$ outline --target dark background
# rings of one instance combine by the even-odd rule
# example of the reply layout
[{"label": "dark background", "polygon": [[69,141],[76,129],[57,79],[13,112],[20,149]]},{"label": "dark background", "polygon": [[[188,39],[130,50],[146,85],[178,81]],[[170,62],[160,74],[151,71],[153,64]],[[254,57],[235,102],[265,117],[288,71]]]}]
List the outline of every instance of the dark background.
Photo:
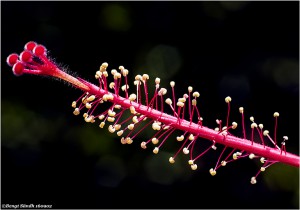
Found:
[{"label": "dark background", "polygon": [[[240,208],[299,208],[299,169],[281,164],[275,164],[258,177],[256,185],[250,185],[250,178],[255,175],[260,166],[257,160],[242,159],[220,169],[214,178],[207,171],[216,164],[221,147],[214,153],[209,153],[198,161],[198,171],[191,171],[187,163],[187,156],[180,155],[173,166],[168,163],[168,159],[179,147],[172,145],[173,136],[158,155],[152,155],[152,148],[141,151],[139,142],[151,137],[150,133],[143,134],[131,145],[121,145],[118,138],[99,128],[97,124],[87,124],[79,117],[72,115],[71,102],[81,95],[80,91],[51,79],[27,75],[15,77],[4,61],[11,52],[21,52],[25,43],[32,40],[45,45],[53,58],[65,68],[94,83],[94,74],[102,62],[108,62],[110,69],[123,65],[130,70],[131,79],[137,74],[149,73],[152,83],[155,77],[162,77],[162,86],[169,87],[169,81],[175,80],[178,97],[184,93],[189,85],[200,92],[199,107],[206,126],[215,127],[215,118],[225,119],[227,109],[224,99],[229,94],[232,98],[232,119],[241,124],[237,107],[244,106],[245,110],[248,136],[250,136],[249,117],[253,115],[257,123],[263,123],[272,135],[274,123],[273,114],[276,110],[280,113],[278,135],[279,140],[283,135],[288,135],[287,150],[299,154],[299,2],[278,1],[258,2],[174,2],[1,2],[1,160],[1,204],[51,204],[55,208]],[[205,149],[200,142],[198,150]]]}]

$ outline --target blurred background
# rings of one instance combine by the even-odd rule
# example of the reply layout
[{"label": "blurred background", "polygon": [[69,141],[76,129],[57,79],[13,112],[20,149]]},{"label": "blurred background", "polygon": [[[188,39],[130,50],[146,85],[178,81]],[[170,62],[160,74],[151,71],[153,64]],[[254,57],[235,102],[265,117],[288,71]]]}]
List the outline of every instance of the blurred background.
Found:
[{"label": "blurred background", "polygon": [[[248,136],[250,136],[250,116],[254,116],[257,123],[262,123],[272,134],[274,125],[273,112],[279,112],[278,137],[280,141],[285,134],[289,137],[286,148],[290,152],[299,154],[299,1],[261,2],[257,1],[185,2],[119,2],[115,1],[107,2],[12,2],[1,1],[1,133],[1,204],[51,204],[55,208],[242,208],[299,208],[299,169],[281,164],[274,164],[258,177],[256,185],[250,185],[250,178],[256,174],[261,165],[257,160],[241,159],[220,169],[214,178],[207,171],[216,164],[222,146],[215,152],[209,152],[198,161],[198,170],[193,172],[187,164],[188,156],[179,155],[174,165],[169,164],[168,159],[179,147],[172,135],[158,155],[153,155],[151,146],[146,150],[140,149],[140,142],[154,134],[149,131],[144,132],[132,145],[122,145],[117,136],[99,128],[98,123],[86,124],[82,118],[72,114],[71,102],[81,95],[80,91],[56,80],[28,75],[16,78],[6,64],[6,57],[13,52],[21,52],[25,43],[32,40],[47,46],[52,58],[65,69],[95,84],[94,74],[103,62],[109,62],[109,70],[122,65],[129,70],[131,80],[137,74],[149,73],[150,77],[149,87],[153,87],[155,77],[160,77],[162,86],[168,88],[171,80],[176,81],[176,92],[179,97],[187,91],[189,85],[201,94],[198,104],[205,126],[214,128],[216,118],[225,120],[227,107],[223,99],[228,95],[232,97],[232,108],[231,119],[240,123],[239,107],[244,106]],[[196,149],[199,153],[206,148],[207,140],[201,140]],[[243,135],[238,128],[236,135]]]}]

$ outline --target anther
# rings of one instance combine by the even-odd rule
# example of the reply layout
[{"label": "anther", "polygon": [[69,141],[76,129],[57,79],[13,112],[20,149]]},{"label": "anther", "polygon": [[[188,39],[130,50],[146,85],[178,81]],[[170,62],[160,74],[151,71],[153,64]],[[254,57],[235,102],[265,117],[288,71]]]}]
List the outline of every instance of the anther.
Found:
[{"label": "anther", "polygon": [[279,117],[279,113],[277,112],[276,112],[272,115],[275,117]]},{"label": "anther", "polygon": [[191,167],[192,170],[196,170],[197,168],[197,164],[192,164]]},{"label": "anther", "polygon": [[189,160],[188,163],[189,165],[193,165],[194,163],[194,161],[193,160]]},{"label": "anther", "polygon": [[146,149],[147,147],[146,146],[146,142],[142,141],[144,142],[141,142],[141,148]]},{"label": "anther", "polygon": [[243,107],[239,107],[239,112],[242,113],[244,112],[244,108]]},{"label": "anther", "polygon": [[156,146],[153,150],[154,155],[155,154],[158,154],[159,150],[158,146],[157,148]]},{"label": "anther", "polygon": [[172,88],[175,86],[175,82],[173,81],[172,82],[171,80],[170,85]]},{"label": "anther", "polygon": [[252,152],[249,156],[249,159],[253,159],[255,156]]},{"label": "anther", "polygon": [[154,145],[157,144],[158,144],[159,140],[156,138],[152,138],[152,140],[151,140]]},{"label": "anther", "polygon": [[189,150],[185,147],[183,149],[183,153],[185,154],[189,154]]},{"label": "anther", "polygon": [[200,97],[200,93],[198,92],[194,92],[193,95],[193,97],[197,97],[196,98]]},{"label": "anther", "polygon": [[192,92],[193,91],[193,87],[189,86],[188,88],[188,92]]},{"label": "anther", "polygon": [[252,177],[250,183],[252,184],[256,184],[256,178],[254,177]]},{"label": "anther", "polygon": [[221,165],[224,166],[226,166],[227,162],[225,161],[221,161]]},{"label": "anther", "polygon": [[176,136],[177,141],[181,141],[184,140],[184,136],[182,135],[177,137]]},{"label": "anther", "polygon": [[175,161],[173,157],[171,157],[170,156],[169,161],[171,164],[175,163]]},{"label": "anther", "polygon": [[232,98],[231,100],[231,97],[227,96],[225,99],[226,104],[227,103],[231,102]]},{"label": "anther", "polygon": [[215,176],[216,174],[216,172],[212,167],[209,171],[212,176]]},{"label": "anther", "polygon": [[105,126],[105,122],[101,122],[99,126],[101,128],[103,128]]}]

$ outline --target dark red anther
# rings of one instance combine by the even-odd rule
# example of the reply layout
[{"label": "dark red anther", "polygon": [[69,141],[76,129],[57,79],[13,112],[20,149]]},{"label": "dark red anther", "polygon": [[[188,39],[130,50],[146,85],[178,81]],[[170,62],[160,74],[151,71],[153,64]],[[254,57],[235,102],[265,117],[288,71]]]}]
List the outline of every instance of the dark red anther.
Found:
[{"label": "dark red anther", "polygon": [[26,50],[27,51],[23,51],[20,55],[19,57],[21,61],[26,62],[30,62],[32,57],[32,53],[31,52]]},{"label": "dark red anther", "polygon": [[36,56],[46,55],[44,54],[46,54],[46,48],[42,45],[38,45],[34,47],[33,52]]},{"label": "dark red anther", "polygon": [[12,69],[14,74],[17,76],[19,76],[23,74],[24,66],[21,62],[18,62],[14,64]]},{"label": "dark red anther", "polygon": [[27,43],[24,48],[26,50],[33,51],[33,50],[37,45],[37,43],[32,41],[31,41]]},{"label": "dark red anther", "polygon": [[18,54],[14,53],[12,54],[11,54],[8,56],[6,61],[9,66],[12,66],[17,63],[19,56]]}]

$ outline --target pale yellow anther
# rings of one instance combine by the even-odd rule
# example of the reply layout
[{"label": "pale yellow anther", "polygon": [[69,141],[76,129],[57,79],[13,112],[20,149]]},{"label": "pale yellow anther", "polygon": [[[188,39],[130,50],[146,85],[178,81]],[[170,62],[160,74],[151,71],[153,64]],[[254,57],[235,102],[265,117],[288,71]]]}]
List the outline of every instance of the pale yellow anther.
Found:
[{"label": "pale yellow anther", "polygon": [[184,137],[183,135],[179,136],[176,137],[177,141],[181,141],[185,138]]},{"label": "pale yellow anther", "polygon": [[75,108],[76,108],[76,101],[73,101],[72,103],[72,107]]},{"label": "pale yellow anther", "polygon": [[160,130],[161,128],[161,126],[156,122],[155,121],[152,125],[153,130]]},{"label": "pale yellow anther", "polygon": [[103,120],[105,117],[105,115],[101,114],[103,115],[101,115],[97,118],[99,118],[99,120]]},{"label": "pale yellow anther", "polygon": [[85,119],[86,122],[90,122],[94,119],[93,118],[92,116],[89,116],[85,117]]},{"label": "pale yellow anther", "polygon": [[124,144],[128,143],[127,142],[123,136],[121,139],[121,143]]},{"label": "pale yellow anther", "polygon": [[135,78],[135,80],[141,80],[142,78],[142,76],[140,75],[136,75]]},{"label": "pale yellow anther", "polygon": [[222,129],[222,131],[226,131],[227,130],[227,126],[223,126]]},{"label": "pale yellow anther", "polygon": [[250,183],[252,184],[256,184],[256,182],[257,182],[255,177],[252,177]]},{"label": "pale yellow anther", "polygon": [[85,118],[89,115],[86,113],[84,113],[83,116]]},{"label": "pale yellow anther", "polygon": [[195,139],[193,134],[190,134],[189,139],[190,141],[191,139],[191,141]]},{"label": "pale yellow anther", "polygon": [[133,142],[133,140],[129,137],[128,137],[125,139],[127,144],[132,144]]},{"label": "pale yellow anther", "polygon": [[156,85],[157,84],[160,84],[160,78],[157,77],[155,80]]},{"label": "pale yellow anther", "polygon": [[105,122],[101,122],[99,126],[101,128],[103,128],[105,126]]},{"label": "pale yellow anther", "polygon": [[124,66],[119,66],[119,68],[118,69],[122,71],[124,70]]},{"label": "pale yellow anther", "polygon": [[142,78],[145,82],[145,80],[149,80],[149,75],[147,74],[143,74]]},{"label": "pale yellow anther", "polygon": [[115,75],[117,73],[116,69],[112,69],[111,72],[112,75]]},{"label": "pale yellow anther", "polygon": [[135,87],[137,85],[141,85],[141,82],[139,80],[135,80],[134,83]]},{"label": "pale yellow anther", "polygon": [[114,126],[116,131],[120,129],[121,127],[121,125],[119,124],[115,124]]},{"label": "pale yellow anther", "polygon": [[254,122],[254,117],[252,115],[250,118],[250,121]]},{"label": "pale yellow anther", "polygon": [[114,76],[115,81],[116,79],[120,79],[121,78],[121,74],[120,73],[116,73]]},{"label": "pale yellow anther", "polygon": [[189,160],[188,163],[189,165],[193,165],[194,163],[194,161],[193,160]]},{"label": "pale yellow anther", "polygon": [[221,165],[224,166],[226,166],[227,162],[225,161],[221,161]]},{"label": "pale yellow anther", "polygon": [[235,152],[233,155],[233,159],[235,160],[239,157],[238,156]]},{"label": "pale yellow anther", "polygon": [[275,117],[279,117],[279,113],[277,112],[275,112],[273,116]]},{"label": "pale yellow anther", "polygon": [[196,92],[193,93],[193,97],[197,97],[196,98],[200,97],[200,93],[196,91]]},{"label": "pale yellow anther", "polygon": [[172,88],[175,86],[175,82],[173,81],[172,82],[171,80],[170,85]]},{"label": "pale yellow anther", "polygon": [[114,89],[115,87],[115,83],[113,82],[112,81],[109,85],[110,90],[111,89]]},{"label": "pale yellow anther", "polygon": [[171,99],[169,98],[168,98],[164,101],[169,105],[173,104],[172,103]]},{"label": "pale yellow anther", "polygon": [[74,115],[79,115],[80,113],[79,108],[75,108],[75,110],[73,112]]},{"label": "pale yellow anther", "polygon": [[182,103],[186,102],[186,99],[184,98],[180,98],[179,97],[178,102],[182,102]]},{"label": "pale yellow anther", "polygon": [[96,96],[95,98],[95,95],[92,95],[88,97],[87,100],[89,102],[93,102],[91,101],[95,100]]},{"label": "pale yellow anther", "polygon": [[121,130],[117,132],[117,135],[120,136],[122,135],[124,131],[122,130]]},{"label": "pale yellow anther", "polygon": [[236,129],[238,124],[236,122],[232,122],[232,129]]},{"label": "pale yellow anther", "polygon": [[182,107],[184,107],[184,103],[182,102],[177,102],[177,106]]},{"label": "pale yellow anther", "polygon": [[111,133],[114,133],[115,132],[115,128],[111,125],[108,127],[108,131]]},{"label": "pale yellow anther", "polygon": [[136,99],[136,94],[130,94],[129,99],[131,101],[137,100]]},{"label": "pale yellow anther", "polygon": [[263,124],[259,124],[259,128],[262,129],[263,129]]},{"label": "pale yellow anther", "polygon": [[219,132],[219,127],[215,127],[215,129],[214,130],[218,132]]},{"label": "pale yellow anther", "polygon": [[157,147],[156,146],[153,150],[153,153],[156,154],[159,152],[159,148]]},{"label": "pale yellow anther", "polygon": [[97,71],[95,75],[95,78],[98,79],[102,76],[102,72],[98,71]]},{"label": "pale yellow anther", "polygon": [[104,94],[102,98],[103,100],[104,101],[113,100],[113,95],[109,94]]},{"label": "pale yellow anther", "polygon": [[193,87],[191,86],[188,87],[188,92],[192,92],[193,91]]},{"label": "pale yellow anther", "polygon": [[288,140],[288,136],[283,136],[284,141],[287,141]]},{"label": "pale yellow anther", "polygon": [[252,130],[253,129],[257,127],[257,124],[256,123],[252,123],[251,126]]},{"label": "pale yellow anther", "polygon": [[108,111],[108,115],[111,117],[113,117],[117,114],[115,112],[109,109]]},{"label": "pale yellow anther", "polygon": [[249,159],[251,159],[255,158],[255,156],[252,152],[249,156]]},{"label": "pale yellow anther", "polygon": [[264,172],[266,168],[265,167],[261,167],[260,170],[260,171]]},{"label": "pale yellow anther", "polygon": [[188,94],[184,94],[183,97],[185,99],[187,99],[189,97]]},{"label": "pale yellow anther", "polygon": [[134,124],[130,124],[126,127],[130,130],[133,130],[134,126]]},{"label": "pale yellow anther", "polygon": [[225,98],[225,102],[228,103],[230,103],[232,99],[230,98],[232,97],[228,96]]},{"label": "pale yellow anther", "polygon": [[264,136],[268,136],[269,132],[268,130],[265,130],[263,133]]},{"label": "pale yellow anther", "polygon": [[191,167],[192,170],[196,170],[197,168],[197,164],[192,164]]},{"label": "pale yellow anther", "polygon": [[212,176],[215,176],[216,174],[216,172],[212,167],[209,171]]},{"label": "pale yellow anther", "polygon": [[164,95],[167,93],[167,89],[163,88],[161,88],[158,93],[159,96]]},{"label": "pale yellow anther", "polygon": [[159,140],[156,138],[152,138],[152,140],[151,140],[154,145],[157,144],[158,144]]},{"label": "pale yellow anther", "polygon": [[89,103],[86,103],[85,105],[87,109],[89,109],[93,106]]},{"label": "pale yellow anther", "polygon": [[172,156],[171,158],[170,156],[169,161],[171,164],[175,163],[175,160]]},{"label": "pale yellow anther", "polygon": [[107,118],[108,122],[114,122],[115,120],[115,118],[113,117],[109,117]]},{"label": "pale yellow anther", "polygon": [[185,154],[189,154],[189,150],[185,147],[183,149],[183,153]]},{"label": "pale yellow anther", "polygon": [[147,147],[146,146],[146,142],[142,141],[144,142],[141,142],[141,147],[142,149],[146,149]]},{"label": "pale yellow anther", "polygon": [[108,77],[108,72],[106,71],[104,71],[103,74],[104,77]]},{"label": "pale yellow anther", "polygon": [[139,122],[137,118],[137,116],[134,116],[132,119],[132,120],[134,123],[138,123]]},{"label": "pale yellow anther", "polygon": [[122,91],[125,91],[126,89],[127,86],[127,89],[129,89],[129,85],[125,86],[127,85],[124,85],[121,87]]},{"label": "pale yellow anther", "polygon": [[214,145],[213,145],[210,147],[214,150],[216,150],[218,148]]},{"label": "pale yellow anther", "polygon": [[131,114],[135,114],[136,112],[134,107],[132,106],[130,106],[130,110]]},{"label": "pale yellow anther", "polygon": [[129,73],[130,72],[126,69],[125,69],[121,71],[122,74],[125,78]]},{"label": "pale yellow anther", "polygon": [[244,112],[244,108],[243,107],[239,107],[239,112],[242,113]]},{"label": "pale yellow anther", "polygon": [[218,119],[216,119],[216,123],[219,125],[220,124],[220,120]]},{"label": "pale yellow anther", "polygon": [[121,107],[121,105],[114,105],[115,110],[116,109],[120,109]]},{"label": "pale yellow anther", "polygon": [[101,67],[106,68],[108,67],[108,63],[107,62],[103,62],[105,63],[102,63]]},{"label": "pale yellow anther", "polygon": [[265,158],[263,157],[261,157],[260,160],[261,163],[265,163]]},{"label": "pale yellow anther", "polygon": [[192,105],[195,106],[197,105],[197,103],[196,99],[192,99]]}]

